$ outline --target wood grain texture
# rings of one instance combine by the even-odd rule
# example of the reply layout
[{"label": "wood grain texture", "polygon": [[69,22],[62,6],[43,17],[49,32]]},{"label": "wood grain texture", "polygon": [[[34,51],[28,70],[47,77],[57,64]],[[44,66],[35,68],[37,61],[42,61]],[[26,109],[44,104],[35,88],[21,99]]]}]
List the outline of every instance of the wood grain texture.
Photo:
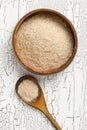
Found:
[{"label": "wood grain texture", "polygon": [[[0,0],[0,17],[1,15],[0,22],[0,130],[54,130],[53,126],[51,124],[47,118],[40,112],[37,110],[33,108],[29,107],[21,101],[20,101],[15,92],[15,84],[18,78],[26,74],[30,74],[36,77],[42,87],[44,93],[48,108],[50,112],[53,116],[59,123],[63,130],[87,130],[87,74],[87,20],[87,0],[32,0]],[[74,25],[78,33],[78,41],[79,41],[77,54],[74,60],[68,68],[67,68],[63,71],[59,73],[47,76],[41,76],[32,74],[24,69],[19,63],[13,51],[12,44],[12,38],[13,30],[16,24],[20,18],[28,12],[32,10],[38,8],[50,8],[58,11],[62,13],[69,18]]]}]

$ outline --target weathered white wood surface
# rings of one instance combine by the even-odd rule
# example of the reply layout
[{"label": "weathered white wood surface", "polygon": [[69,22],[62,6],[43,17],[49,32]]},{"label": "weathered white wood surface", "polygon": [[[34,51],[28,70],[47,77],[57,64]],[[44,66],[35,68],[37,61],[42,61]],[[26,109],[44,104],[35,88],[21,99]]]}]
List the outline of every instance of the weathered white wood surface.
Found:
[{"label": "weathered white wood surface", "polygon": [[[22,76],[22,75],[29,74],[34,75],[39,81],[40,85],[41,85],[44,92],[48,108],[51,113],[54,117],[59,123],[63,130],[87,130],[87,0],[0,0],[0,130],[54,130],[54,128],[49,121],[42,113],[35,109],[28,106],[19,100],[15,93],[15,84],[18,78]],[[25,70],[19,63],[13,51],[12,44],[12,35],[15,25],[22,16],[28,12],[37,8],[50,8],[59,11],[65,15],[71,20],[75,27],[78,33],[78,39],[79,43],[78,50],[77,54],[74,60],[68,68],[61,72],[60,73],[48,76],[41,76],[32,74]]]}]

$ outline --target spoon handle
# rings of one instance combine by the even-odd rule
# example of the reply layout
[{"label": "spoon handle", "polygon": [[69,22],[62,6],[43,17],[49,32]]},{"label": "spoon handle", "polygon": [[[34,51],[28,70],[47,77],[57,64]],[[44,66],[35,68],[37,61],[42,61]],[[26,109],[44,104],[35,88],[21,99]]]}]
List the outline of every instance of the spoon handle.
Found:
[{"label": "spoon handle", "polygon": [[62,130],[59,125],[56,121],[51,115],[47,109],[44,111],[44,113],[54,126],[56,129],[57,130]]}]

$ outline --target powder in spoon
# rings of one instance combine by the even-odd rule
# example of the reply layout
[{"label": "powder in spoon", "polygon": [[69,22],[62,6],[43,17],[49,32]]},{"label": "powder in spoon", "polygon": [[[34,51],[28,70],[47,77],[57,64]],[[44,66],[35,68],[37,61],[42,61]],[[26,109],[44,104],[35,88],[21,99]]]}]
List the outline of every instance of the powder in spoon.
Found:
[{"label": "powder in spoon", "polygon": [[64,21],[62,21],[60,17],[52,16],[54,15],[50,14],[40,13],[42,14],[37,14],[33,16],[26,20],[25,21],[20,27],[17,33],[16,41],[16,45],[18,52],[19,57],[21,58],[24,64],[35,71],[40,72],[46,72],[57,68],[61,66],[71,57],[73,50],[73,37],[71,32]]},{"label": "powder in spoon", "polygon": [[39,92],[38,87],[32,80],[27,79],[25,80],[24,80],[19,84],[18,89],[18,94],[25,100],[31,102],[36,100],[39,94],[38,92],[38,90]]}]

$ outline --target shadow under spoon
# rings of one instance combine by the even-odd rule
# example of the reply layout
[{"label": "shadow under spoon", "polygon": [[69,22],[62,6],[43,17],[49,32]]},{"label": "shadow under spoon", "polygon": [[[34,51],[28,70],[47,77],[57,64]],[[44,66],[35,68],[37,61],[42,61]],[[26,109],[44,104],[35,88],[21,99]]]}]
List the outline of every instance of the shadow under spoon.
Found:
[{"label": "shadow under spoon", "polygon": [[17,94],[20,98],[20,99],[26,103],[27,104],[33,107],[38,109],[46,115],[56,129],[57,130],[62,130],[56,121],[51,115],[48,110],[46,104],[43,92],[37,80],[33,77],[27,75],[22,77],[17,81],[16,86],[16,88],[15,89]]}]

